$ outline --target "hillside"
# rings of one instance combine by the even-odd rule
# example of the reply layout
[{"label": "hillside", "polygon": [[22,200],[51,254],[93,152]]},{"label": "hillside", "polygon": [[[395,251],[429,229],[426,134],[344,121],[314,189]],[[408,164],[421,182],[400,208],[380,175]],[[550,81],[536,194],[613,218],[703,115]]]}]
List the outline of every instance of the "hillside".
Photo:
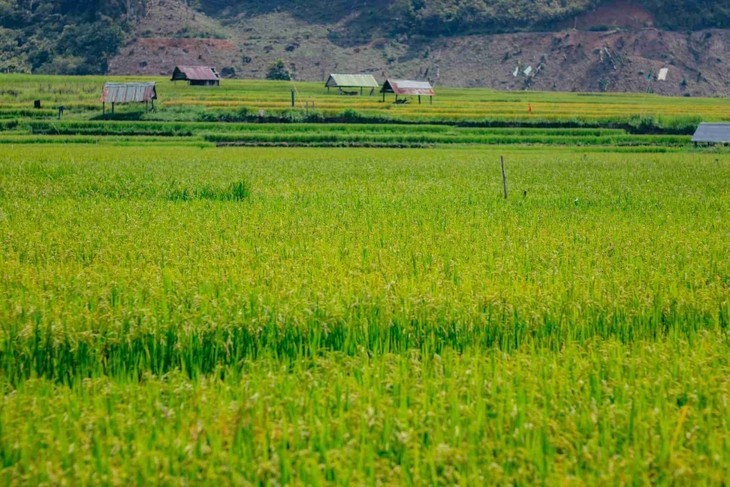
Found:
[{"label": "hillside", "polygon": [[[100,0],[95,7],[80,7],[74,2],[29,2],[21,0],[0,0],[0,42],[6,53],[0,71],[59,73],[168,74],[176,64],[213,64],[229,77],[264,78],[271,63],[281,58],[295,79],[317,81],[336,71],[371,72],[379,78],[391,77],[427,78],[438,84],[454,86],[483,86],[512,90],[525,89],[579,91],[646,91],[693,96],[724,96],[730,94],[730,79],[722,69],[730,51],[730,7],[719,1],[601,1],[549,2],[462,0],[421,1],[417,0],[272,0],[264,2],[249,0]],[[666,81],[656,81],[657,72],[664,67],[670,70]]]}]

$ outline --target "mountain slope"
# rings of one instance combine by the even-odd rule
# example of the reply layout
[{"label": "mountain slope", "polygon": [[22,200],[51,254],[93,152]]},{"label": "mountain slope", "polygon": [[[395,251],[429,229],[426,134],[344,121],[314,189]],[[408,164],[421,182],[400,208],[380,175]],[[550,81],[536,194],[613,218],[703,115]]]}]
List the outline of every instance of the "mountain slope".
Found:
[{"label": "mountain slope", "polygon": [[[722,60],[730,58],[730,30],[712,29],[690,33],[653,28],[656,18],[651,12],[627,1],[610,2],[580,15],[556,22],[553,32],[524,32],[508,34],[474,34],[462,36],[428,36],[417,34],[393,34],[373,23],[373,19],[390,14],[389,2],[372,3],[369,11],[355,9],[347,16],[342,8],[333,9],[340,14],[313,12],[298,13],[282,7],[246,9],[240,5],[221,9],[209,6],[207,11],[213,18],[177,1],[169,0],[149,0],[147,17],[140,21],[137,30],[142,36],[123,48],[110,62],[111,73],[168,74],[176,64],[215,64],[227,74],[242,77],[263,78],[270,63],[279,57],[284,60],[297,80],[324,80],[330,72],[369,72],[380,78],[393,77],[424,78],[448,86],[487,86],[507,90],[528,89],[572,91],[652,91],[665,94],[700,96],[727,96],[730,92],[730,80],[725,73]],[[670,69],[666,81],[656,81],[659,69]],[[528,77],[524,73],[528,67],[533,68]],[[210,38],[208,32],[215,32],[216,38]],[[189,37],[180,40],[181,33]]]},{"label": "mountain slope", "polygon": [[[380,77],[426,78],[438,84],[457,86],[488,86],[496,88],[583,91],[652,91],[668,94],[727,96],[730,86],[722,64],[729,56],[730,7],[722,0],[640,0],[579,0],[575,1],[477,0],[96,0],[90,3],[67,0],[0,0],[0,46],[5,54],[0,62],[0,71],[14,71],[58,73],[169,74],[176,64],[213,64],[227,76],[263,78],[273,61],[282,58],[296,80],[324,80],[330,72],[368,72]],[[666,82],[655,80],[660,68],[670,69]]]}]

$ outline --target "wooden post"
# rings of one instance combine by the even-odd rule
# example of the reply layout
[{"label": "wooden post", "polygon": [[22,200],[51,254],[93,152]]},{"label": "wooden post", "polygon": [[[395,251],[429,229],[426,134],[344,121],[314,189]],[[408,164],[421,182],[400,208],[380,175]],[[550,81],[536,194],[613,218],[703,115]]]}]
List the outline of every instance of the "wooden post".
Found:
[{"label": "wooden post", "polygon": [[292,89],[291,92],[291,104],[292,108],[295,108],[296,98],[295,90]]},{"label": "wooden post", "polygon": [[504,156],[500,156],[501,161],[501,165],[502,175],[503,184],[504,198],[507,199],[508,197],[508,189],[507,178],[505,170],[505,167]]},{"label": "wooden post", "polygon": [[111,113],[114,114],[115,112],[115,104],[116,103],[112,102],[112,106]]},{"label": "wooden post", "polygon": [[102,107],[103,115],[107,114],[106,113],[105,106],[105,102],[102,103]]}]

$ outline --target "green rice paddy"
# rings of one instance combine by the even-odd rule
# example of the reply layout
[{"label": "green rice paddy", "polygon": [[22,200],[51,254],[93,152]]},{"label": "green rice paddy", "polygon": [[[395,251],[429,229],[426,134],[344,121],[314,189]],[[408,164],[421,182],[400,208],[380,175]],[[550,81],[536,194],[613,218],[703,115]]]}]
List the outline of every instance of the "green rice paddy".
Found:
[{"label": "green rice paddy", "polygon": [[[416,105],[372,109],[390,112],[405,108],[398,123],[205,122],[225,102],[254,113],[282,88],[276,83],[234,82],[220,91],[174,86],[160,111],[131,120],[100,119],[91,111],[97,79],[33,77],[14,89],[18,77],[2,76],[0,119],[0,483],[15,485],[727,485],[730,473],[730,154],[721,148],[692,148],[682,124],[692,117],[723,119],[707,100],[650,98],[652,125],[631,125],[644,97],[442,90],[452,121]],[[496,112],[471,119],[468,105],[483,109],[501,97],[518,108],[521,96],[553,103],[557,123],[538,125],[520,115],[499,126]],[[616,105],[624,111],[612,122],[592,116],[561,118],[566,103]],[[18,111],[41,94],[73,108],[63,120]],[[327,117],[375,101],[316,94],[318,103],[337,105]],[[504,200],[499,156],[505,156],[510,197]]]}]

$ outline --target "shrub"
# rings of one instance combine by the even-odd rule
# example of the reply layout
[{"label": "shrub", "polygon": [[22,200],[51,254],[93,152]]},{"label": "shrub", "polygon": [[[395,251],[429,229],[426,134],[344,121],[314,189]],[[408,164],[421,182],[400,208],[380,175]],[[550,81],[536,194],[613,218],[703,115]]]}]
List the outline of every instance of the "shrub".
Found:
[{"label": "shrub", "polygon": [[291,80],[291,76],[289,71],[286,67],[284,61],[278,58],[275,62],[270,65],[267,73],[266,78],[270,80],[280,80],[287,81]]}]

